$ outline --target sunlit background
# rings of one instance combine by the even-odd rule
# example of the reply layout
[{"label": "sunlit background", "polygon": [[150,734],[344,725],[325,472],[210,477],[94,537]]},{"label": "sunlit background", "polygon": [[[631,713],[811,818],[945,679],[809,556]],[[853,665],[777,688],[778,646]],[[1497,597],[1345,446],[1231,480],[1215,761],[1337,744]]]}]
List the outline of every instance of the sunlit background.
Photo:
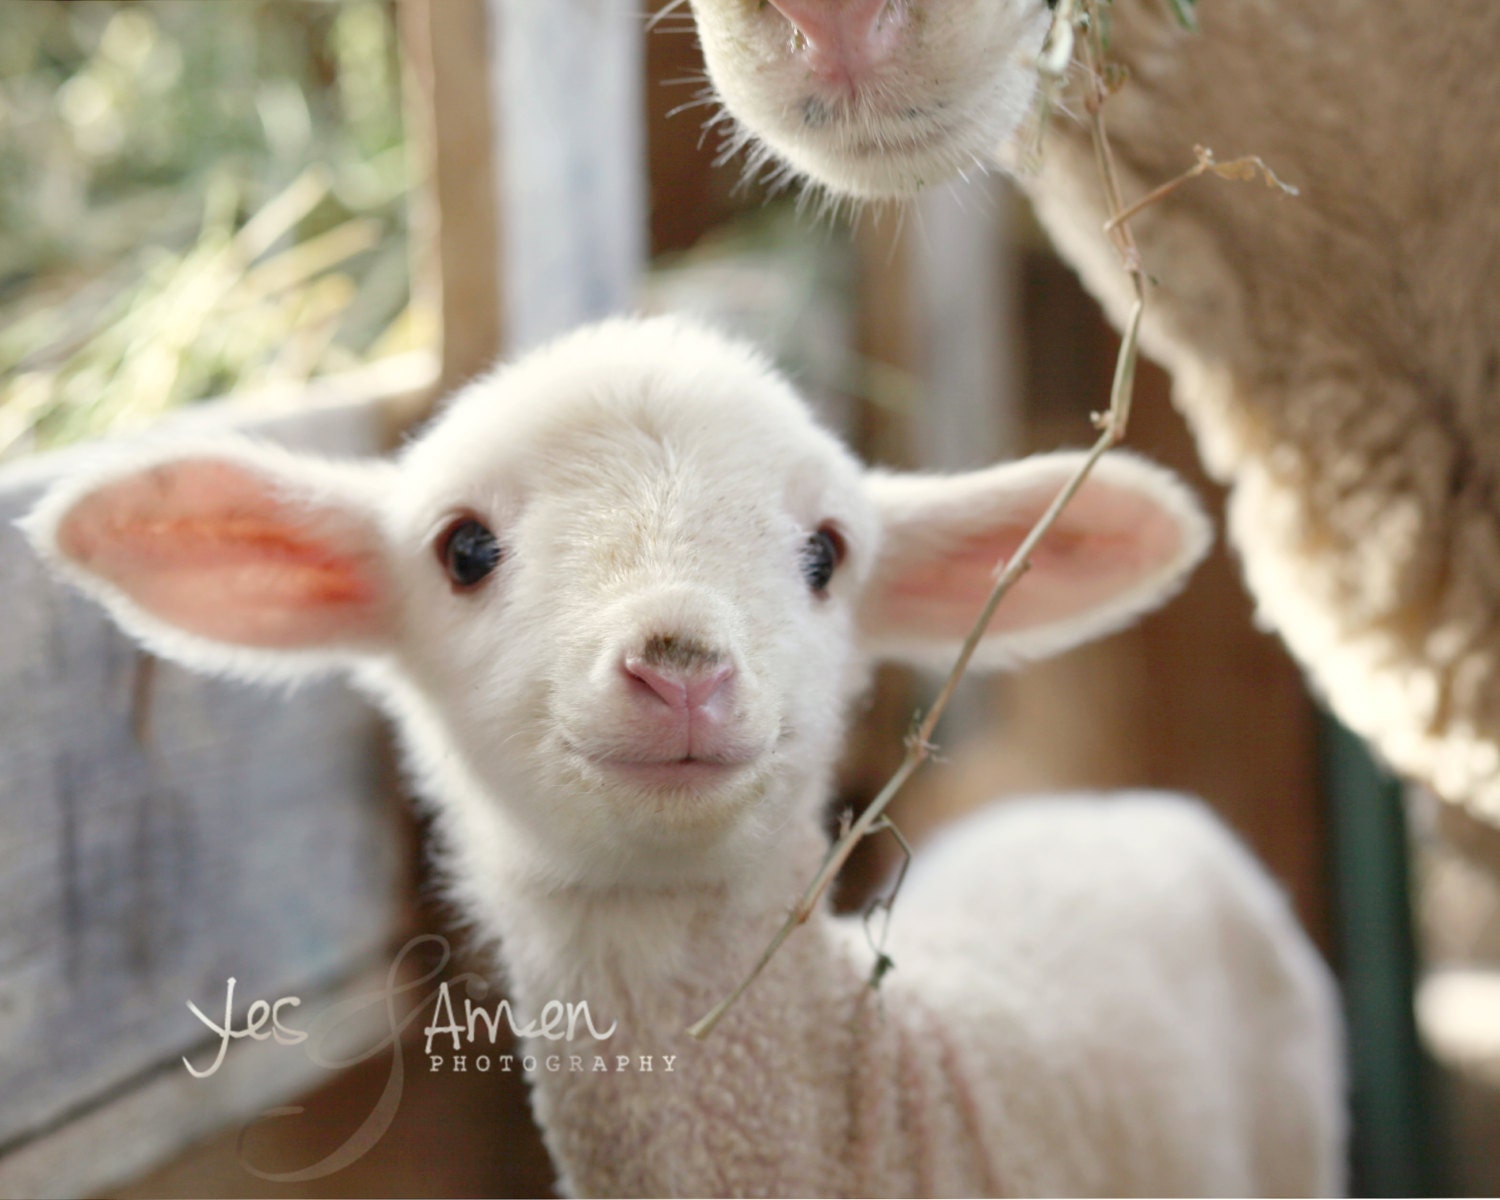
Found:
[{"label": "sunlit background", "polygon": [[400,66],[391,5],[368,0],[339,3],[39,3],[7,3],[0,38],[0,454],[5,457],[147,422],[166,410],[233,391],[281,388],[433,344],[435,315],[411,304],[405,201],[417,178],[403,136]]},{"label": "sunlit background", "polygon": [[[451,366],[470,313],[435,281],[441,190],[430,169],[438,153],[413,68],[412,31],[434,12],[479,11],[473,0],[272,0],[0,1],[0,469],[74,442],[143,430],[170,412],[228,396],[245,410],[283,411],[326,384],[353,396],[396,380],[422,396],[478,372],[496,347],[478,336],[477,355]],[[1359,1120],[1357,1183],[1370,1190],[1491,1190],[1500,1184],[1500,892],[1492,876],[1449,847],[1416,804],[1412,858],[1398,788],[1326,727],[1277,642],[1255,631],[1236,565],[1221,546],[1181,599],[1140,627],[1009,680],[972,683],[941,734],[944,761],[918,778],[896,815],[913,839],[994,795],[1042,788],[1156,786],[1197,792],[1214,804],[1266,860],[1351,988]],[[683,12],[643,43],[647,271],[639,304],[703,313],[764,343],[841,433],[869,459],[910,467],[955,468],[1085,440],[1108,389],[1117,341],[1012,193],[996,183],[938,195],[906,216],[816,223],[714,163],[717,135],[703,126],[701,63]],[[135,1183],[117,1178],[123,1195],[537,1194],[553,1182],[517,1082],[412,1079],[397,1130],[355,1169],[299,1188],[257,1182],[238,1168],[230,1129]],[[886,779],[931,681],[884,671],[840,773],[840,802],[858,806]],[[1142,372],[1131,445],[1174,466],[1217,503],[1157,370]],[[302,1163],[348,1132],[384,1081],[379,1071],[354,1071],[308,1099],[307,1144],[289,1136],[278,1152]],[[418,867],[411,868],[399,933],[443,927],[447,916]],[[850,905],[895,861],[885,842],[867,847],[843,884]],[[1410,1001],[1419,951],[1432,974],[1421,1000],[1430,1057],[1418,1052]],[[419,864],[421,831],[393,802],[391,818]],[[491,169],[478,153],[457,172]]]}]

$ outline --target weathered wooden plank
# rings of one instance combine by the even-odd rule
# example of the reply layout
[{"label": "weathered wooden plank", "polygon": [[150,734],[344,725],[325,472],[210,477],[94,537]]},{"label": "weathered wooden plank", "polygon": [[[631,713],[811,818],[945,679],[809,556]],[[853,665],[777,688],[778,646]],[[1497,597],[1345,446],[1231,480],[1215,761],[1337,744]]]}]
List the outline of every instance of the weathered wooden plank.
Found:
[{"label": "weathered wooden plank", "polygon": [[[67,468],[76,456],[64,453],[0,476],[0,791],[0,1146],[9,1153],[174,1060],[206,1033],[184,1002],[222,1009],[227,978],[237,977],[239,1004],[314,989],[376,954],[393,929],[399,861],[383,775],[382,729],[376,717],[340,684],[320,684],[288,696],[197,678],[139,652],[96,607],[47,576],[11,522],[30,508],[47,477]],[[335,453],[372,453],[384,441],[379,406],[366,403],[332,407],[263,424],[257,433]],[[141,1132],[143,1152],[162,1153],[180,1143],[180,1130],[164,1125]],[[205,1080],[199,1098],[214,1109],[214,1080]]]},{"label": "weathered wooden plank", "polygon": [[493,64],[491,111],[497,137],[505,347],[511,354],[580,322],[631,307],[645,256],[647,237],[643,85],[642,6],[634,0],[487,0]]},{"label": "weathered wooden plank", "polygon": [[[252,1120],[291,1097],[327,1083],[335,1072],[295,1046],[282,1046],[273,1041],[236,1043],[210,1080],[195,1080],[175,1058],[135,1078],[130,1086],[79,1113],[57,1128],[30,1139],[0,1159],[0,1196],[38,1200],[98,1194],[157,1165],[163,1158],[228,1126],[238,1138]],[[302,992],[300,1013],[324,1013],[343,1002],[363,999],[384,989],[388,964],[377,960],[370,969],[325,993]],[[212,1062],[218,1046],[209,1039],[189,1049],[188,1057],[202,1067]],[[293,1170],[267,1157],[264,1170]],[[254,1153],[263,1136],[249,1143],[250,1162],[260,1165]],[[285,1117],[290,1121],[316,1121],[314,1114]],[[252,1178],[240,1159],[236,1169],[247,1180]]]},{"label": "weathered wooden plank", "polygon": [[[960,471],[983,467],[1021,454],[1021,385],[1016,361],[1018,277],[1012,252],[1014,185],[997,177],[981,176],[946,188],[929,190],[916,201],[912,238],[911,319],[915,335],[920,392],[907,426],[914,465],[923,470]],[[975,676],[962,681],[943,720],[943,737],[952,740],[976,734],[993,716],[993,685]],[[925,686],[935,695],[936,679],[928,679]]]},{"label": "weathered wooden plank", "polygon": [[1017,282],[1010,246],[1013,186],[999,178],[985,177],[928,192],[915,203],[912,235],[911,317],[917,341],[921,395],[909,429],[916,466],[930,470],[972,470],[1020,453],[1020,383],[1016,364]]},{"label": "weathered wooden plank", "polygon": [[410,216],[414,299],[436,306],[440,314],[441,388],[442,395],[487,369],[499,354],[502,342],[501,254],[494,125],[490,111],[490,56],[485,0],[403,0],[398,9],[402,40],[408,152],[422,162],[426,186],[413,197]]},{"label": "weathered wooden plank", "polygon": [[647,202],[642,10],[633,0],[409,0],[401,9],[412,99],[409,122],[431,183],[416,212],[425,245],[416,276],[439,292],[443,326],[442,381],[445,392],[485,371],[501,352],[514,353],[581,322],[633,307],[647,252]]}]

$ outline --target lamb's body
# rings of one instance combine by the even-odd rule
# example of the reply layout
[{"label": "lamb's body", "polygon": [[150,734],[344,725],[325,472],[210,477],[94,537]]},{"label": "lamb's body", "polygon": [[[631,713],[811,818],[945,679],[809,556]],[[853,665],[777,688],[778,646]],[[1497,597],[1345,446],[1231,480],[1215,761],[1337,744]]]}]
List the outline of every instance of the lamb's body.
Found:
[{"label": "lamb's body", "polygon": [[[736,983],[783,918],[787,901],[817,866],[827,841],[816,827],[794,830],[766,861],[750,864],[743,889],[588,893],[496,888],[492,901],[502,946],[525,945],[530,962],[514,974],[517,996],[536,1008],[557,995],[588,995],[600,1014],[619,1015],[620,1031],[598,1048],[602,1055],[654,1056],[653,1073],[536,1072],[533,1104],[566,1188],[580,1195],[1324,1195],[1340,1190],[1343,1120],[1335,1042],[1336,1001],[1324,970],[1277,892],[1241,847],[1197,804],[1172,796],[1049,799],[1001,805],[960,823],[918,854],[886,946],[897,965],[874,992],[868,985],[874,958],[861,921],[820,914],[790,940],[761,981],[706,1042],[695,1042],[684,1029]],[[558,1046],[536,1045],[539,1060]]]},{"label": "lamb's body", "polygon": [[[1129,74],[1106,108],[1110,138],[1127,201],[1182,173],[1200,143],[1224,159],[1256,153],[1301,192],[1294,200],[1251,185],[1198,180],[1132,222],[1153,285],[1142,334],[1146,349],[1174,372],[1174,398],[1192,425],[1209,468],[1232,485],[1231,525],[1256,601],[1345,721],[1373,741],[1395,765],[1500,825],[1500,445],[1492,421],[1500,395],[1500,326],[1492,295],[1500,270],[1500,174],[1491,169],[1500,104],[1500,7],[1490,1],[1368,3],[1363,0],[1238,0],[1198,4],[1201,33],[1187,34],[1155,0],[1121,0],[1111,6],[1110,54]],[[966,112],[970,96],[1009,97],[929,159],[903,149],[908,134],[894,121],[883,154],[850,154],[833,121],[799,129],[802,96],[821,85],[774,25],[778,14],[714,0],[693,0],[716,83],[734,114],[799,168],[835,190],[862,195],[906,193],[1006,147],[1029,90],[1047,12],[1037,0],[901,0],[886,7],[885,57],[860,77],[890,110]],[[1097,167],[1085,127],[1061,114],[1051,121],[1038,175],[1021,177],[1054,241],[1119,323],[1133,296],[1108,239]],[[842,12],[846,54],[878,0],[774,0],[816,32]]]},{"label": "lamb's body", "polygon": [[[521,1013],[582,1001],[616,1032],[603,1045],[539,1043],[535,1110],[567,1186],[582,1193],[659,1195],[1322,1191],[1337,1184],[1340,1135],[1337,1023],[1326,974],[1267,879],[1219,827],[1180,800],[1042,805],[987,816],[949,835],[898,902],[889,947],[898,967],[872,992],[873,953],[860,926],[816,913],[706,1041],[693,1042],[686,1028],[742,978],[824,855],[821,813],[845,712],[873,654],[932,657],[966,634],[993,575],[1080,461],[1063,453],[946,479],[864,473],[755,354],[699,329],[661,319],[585,330],[474,386],[394,464],[335,465],[243,443],[162,449],[58,487],[29,520],[39,547],[154,649],[202,669],[283,678],[343,665],[395,716],[419,787],[435,808],[458,903],[499,946]],[[1115,454],[1100,462],[991,623],[978,657],[992,664],[1054,651],[1123,624],[1169,595],[1206,548],[1206,524],[1178,483],[1148,464]],[[591,1062],[594,1049],[628,1071],[548,1070],[551,1054]]]}]

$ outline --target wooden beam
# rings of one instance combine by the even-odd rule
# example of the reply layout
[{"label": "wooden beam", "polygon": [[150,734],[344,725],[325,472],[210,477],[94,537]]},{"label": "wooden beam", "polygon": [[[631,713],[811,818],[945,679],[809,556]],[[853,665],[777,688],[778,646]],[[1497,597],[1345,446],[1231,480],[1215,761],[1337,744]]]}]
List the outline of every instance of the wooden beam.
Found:
[{"label": "wooden beam", "polygon": [[1022,439],[1020,382],[1017,361],[1018,279],[1011,250],[1011,212],[1016,203],[1011,183],[992,177],[982,177],[968,183],[926,191],[915,201],[906,229],[911,245],[911,317],[917,346],[916,367],[922,385],[909,428],[915,465],[925,470],[969,470],[1018,455]]},{"label": "wooden beam", "polygon": [[[225,1115],[241,1110],[225,1081],[189,1079],[177,1060],[206,1034],[185,1003],[222,1013],[228,977],[238,979],[237,1022],[252,1000],[316,994],[384,950],[397,924],[402,861],[379,719],[345,687],[328,682],[287,695],[202,678],[150,657],[116,628],[99,607],[51,577],[12,523],[31,508],[43,486],[93,449],[81,448],[0,473],[0,592],[8,601],[0,632],[0,942],[0,1036],[6,1055],[0,1112],[0,1179],[22,1161],[27,1194],[70,1188],[78,1168],[43,1187],[35,1163],[65,1161],[27,1149],[106,1105],[121,1103],[170,1063],[193,1085],[201,1108]],[[373,453],[385,440],[381,407],[360,401],[257,423],[259,435],[329,453]],[[178,1122],[130,1124],[130,1153],[117,1164],[99,1156],[95,1181],[178,1149],[192,1130]],[[286,1089],[303,1083],[294,1070],[281,1078]]]},{"label": "wooden beam", "polygon": [[[333,1073],[297,1048],[247,1040],[233,1045],[219,1070],[207,1080],[194,1079],[176,1058],[161,1062],[66,1121],[23,1142],[0,1158],[0,1195],[37,1200],[99,1194],[158,1164],[163,1158],[229,1126],[234,1142],[252,1118],[293,1096],[326,1083]],[[294,1026],[305,1024],[302,1013],[322,1013],[382,992],[388,967],[382,954],[367,970],[314,993],[303,988]],[[184,1047],[188,1059],[204,1067],[214,1059],[218,1043],[210,1040]],[[238,1161],[235,1174],[245,1180],[253,1179]]]},{"label": "wooden beam", "polygon": [[576,324],[632,307],[645,261],[647,238],[643,77],[644,25],[638,0],[487,0],[494,64],[489,103],[497,135],[506,352],[515,353]]},{"label": "wooden beam", "polygon": [[438,393],[445,393],[491,366],[502,347],[501,244],[496,179],[494,124],[489,103],[490,58],[488,21],[483,0],[403,0],[398,9],[402,37],[409,152],[418,158],[426,186],[415,191],[411,209],[413,299],[438,309],[441,334],[441,367]]},{"label": "wooden beam", "polygon": [[647,251],[642,18],[635,0],[407,0],[402,6],[403,37],[410,63],[411,127],[426,165],[430,188],[416,215],[427,249],[414,275],[438,292],[443,332],[442,390],[450,390],[488,369],[500,353],[513,354],[574,325],[632,307]]}]

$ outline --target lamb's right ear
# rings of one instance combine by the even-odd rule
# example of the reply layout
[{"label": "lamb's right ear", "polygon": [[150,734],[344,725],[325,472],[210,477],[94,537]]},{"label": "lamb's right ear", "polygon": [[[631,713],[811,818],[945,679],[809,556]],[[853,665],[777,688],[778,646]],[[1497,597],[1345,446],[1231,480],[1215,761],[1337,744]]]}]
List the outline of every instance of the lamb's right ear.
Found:
[{"label": "lamb's right ear", "polygon": [[156,452],[65,479],[48,492],[21,525],[41,555],[67,578],[102,603],[121,626],[159,654],[199,670],[245,676],[294,678],[341,665],[387,646],[393,630],[393,589],[374,499],[386,464],[340,464],[242,440]]},{"label": "lamb's right ear", "polygon": [[[1173,595],[1210,544],[1211,528],[1191,493],[1167,471],[1122,451],[1106,454],[1031,556],[1031,568],[999,606],[975,652],[975,666],[1002,666],[1050,655],[1121,628]],[[1084,453],[1059,451],[956,476],[871,475],[867,484],[879,510],[886,535],[859,613],[866,646],[875,656],[948,667],[994,585],[995,576],[1081,465]]]}]

